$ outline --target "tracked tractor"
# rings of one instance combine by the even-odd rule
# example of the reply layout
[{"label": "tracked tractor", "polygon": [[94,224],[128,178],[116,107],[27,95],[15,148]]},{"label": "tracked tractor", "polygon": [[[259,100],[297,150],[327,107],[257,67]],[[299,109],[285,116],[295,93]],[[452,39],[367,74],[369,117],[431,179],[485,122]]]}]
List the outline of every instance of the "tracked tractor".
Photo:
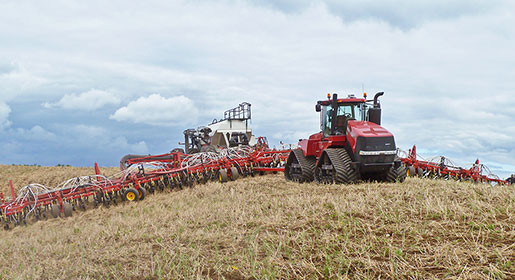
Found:
[{"label": "tracked tractor", "polygon": [[347,98],[338,99],[338,94],[328,95],[327,99],[317,102],[315,110],[320,113],[320,132],[312,135],[307,139],[300,139],[299,148],[291,151],[288,157],[285,167],[285,178],[292,181],[326,183],[347,184],[356,182],[360,180],[371,180],[391,182],[402,181],[406,178],[406,171],[397,155],[397,151],[393,135],[381,126],[381,108],[378,98],[385,93],[379,91],[372,100],[366,100],[366,93],[362,99],[350,94]]}]

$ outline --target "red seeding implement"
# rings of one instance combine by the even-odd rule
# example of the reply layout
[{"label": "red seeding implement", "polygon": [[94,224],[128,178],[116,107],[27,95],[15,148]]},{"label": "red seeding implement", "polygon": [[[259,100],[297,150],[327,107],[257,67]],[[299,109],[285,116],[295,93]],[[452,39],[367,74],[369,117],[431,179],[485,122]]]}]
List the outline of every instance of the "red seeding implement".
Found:
[{"label": "red seeding implement", "polygon": [[248,124],[250,117],[250,104],[246,103],[225,112],[224,119],[214,121],[208,126],[184,131],[184,149],[178,148],[169,153],[160,155],[125,155],[120,162],[121,172],[109,177],[101,175],[95,162],[95,175],[72,178],[53,189],[37,184],[30,184],[22,188],[16,196],[12,182],[10,182],[11,197],[7,198],[0,192],[0,221],[7,230],[13,225],[26,224],[29,218],[40,220],[49,217],[71,217],[73,212],[102,204],[106,207],[124,201],[144,200],[147,193],[202,184],[212,180],[222,182],[269,172],[284,172],[285,178],[290,181],[346,184],[366,180],[401,182],[408,176],[450,179],[505,185],[515,183],[515,175],[504,181],[489,172],[488,168],[478,162],[468,169],[457,167],[444,157],[428,161],[420,160],[415,146],[405,155],[396,147],[393,135],[381,126],[381,110],[378,98],[384,93],[380,92],[371,100],[351,96],[341,99],[335,94],[316,104],[316,111],[321,113],[321,131],[299,142],[299,148],[278,150],[268,148],[265,138],[255,139]]},{"label": "red seeding implement", "polygon": [[494,185],[506,185],[515,183],[513,174],[510,178],[503,180],[491,172],[487,166],[480,164],[478,160],[468,169],[456,166],[451,160],[442,156],[434,158],[430,160],[425,160],[419,159],[420,156],[417,157],[416,146],[413,146],[405,157],[401,157],[401,161],[406,167],[407,176],[415,176],[431,178],[439,178],[447,180],[451,179],[461,181],[468,181],[480,183],[488,183]]},{"label": "red seeding implement", "polygon": [[108,207],[121,201],[132,201],[143,200],[147,193],[175,188],[190,187],[196,184],[202,184],[212,180],[223,182],[237,179],[241,176],[253,176],[258,173],[283,171],[281,167],[286,160],[289,150],[280,151],[269,149],[264,138],[259,138],[255,147],[245,147],[222,149],[219,153],[205,152],[189,155],[179,152],[174,152],[162,155],[141,157],[128,160],[122,171],[114,176],[106,177],[98,173],[98,167],[95,163],[96,175],[72,178],[53,190],[42,185],[32,184],[23,187],[16,197],[11,183],[12,198],[6,201],[2,193],[0,196],[1,202],[0,207],[1,221],[5,229],[9,229],[11,225],[27,224],[27,218],[32,217],[36,220],[45,219],[50,216],[56,218],[60,216],[68,217],[72,215],[73,211],[84,210],[92,203],[95,207],[101,204]]}]

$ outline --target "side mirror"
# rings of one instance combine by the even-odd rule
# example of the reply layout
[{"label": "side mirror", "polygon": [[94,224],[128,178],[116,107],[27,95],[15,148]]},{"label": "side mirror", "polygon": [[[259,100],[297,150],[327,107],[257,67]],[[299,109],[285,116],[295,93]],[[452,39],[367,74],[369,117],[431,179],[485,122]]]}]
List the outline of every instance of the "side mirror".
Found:
[{"label": "side mirror", "polygon": [[320,104],[316,104],[315,109],[316,112],[321,112],[321,105]]}]

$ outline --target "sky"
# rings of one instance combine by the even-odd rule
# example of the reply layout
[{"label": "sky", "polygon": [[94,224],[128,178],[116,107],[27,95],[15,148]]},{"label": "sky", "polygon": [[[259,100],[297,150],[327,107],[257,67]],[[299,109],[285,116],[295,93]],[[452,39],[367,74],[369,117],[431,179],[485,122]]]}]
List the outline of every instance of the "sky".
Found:
[{"label": "sky", "polygon": [[478,159],[503,178],[515,171],[515,2],[496,0],[425,0],[415,1],[393,0],[282,0],[98,1],[58,1],[0,0],[0,164],[23,164],[92,166],[95,161],[104,166],[116,166],[124,154],[161,154],[177,147],[184,129],[205,125],[222,117],[224,111],[244,102],[252,103],[252,126],[255,136],[266,136],[271,144],[292,143],[319,131],[319,117],[314,109],[315,101],[324,99],[327,93],[362,95],[363,88],[371,97],[375,92],[384,91],[382,125],[394,134],[398,147],[406,151],[416,143],[419,153],[427,158],[442,155],[465,167]]}]

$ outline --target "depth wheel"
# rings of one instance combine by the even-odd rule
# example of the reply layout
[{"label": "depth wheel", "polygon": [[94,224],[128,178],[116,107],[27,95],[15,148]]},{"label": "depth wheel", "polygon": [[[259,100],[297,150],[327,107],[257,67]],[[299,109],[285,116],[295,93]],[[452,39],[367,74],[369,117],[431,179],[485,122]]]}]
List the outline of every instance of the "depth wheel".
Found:
[{"label": "depth wheel", "polygon": [[302,183],[305,182],[311,182],[314,178],[313,173],[315,166],[315,159],[311,157],[305,157],[303,152],[301,149],[291,150],[286,163],[284,167],[285,168],[284,172],[286,181],[293,181]]},{"label": "depth wheel", "polygon": [[139,193],[135,188],[131,187],[126,190],[124,194],[125,200],[130,201],[138,201],[139,199]]}]

